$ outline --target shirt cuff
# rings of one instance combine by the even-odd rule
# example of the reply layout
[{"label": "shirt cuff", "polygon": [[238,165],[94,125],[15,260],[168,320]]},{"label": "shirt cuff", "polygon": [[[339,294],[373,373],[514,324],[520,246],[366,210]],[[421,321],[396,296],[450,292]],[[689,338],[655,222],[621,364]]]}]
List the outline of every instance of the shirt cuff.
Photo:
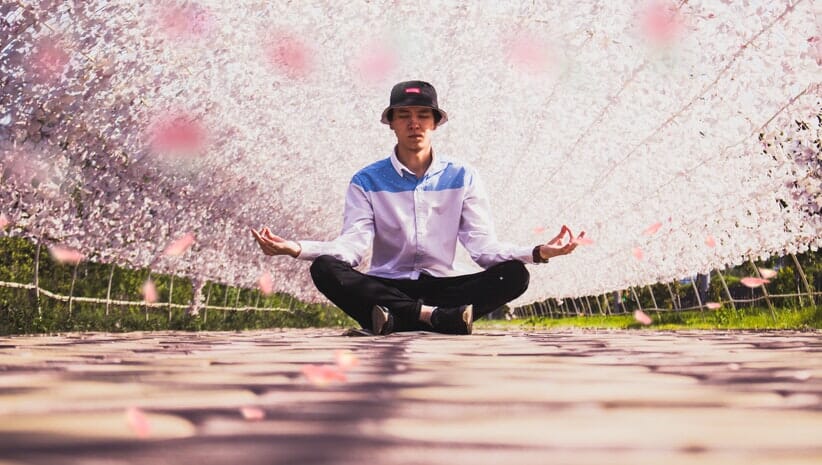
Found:
[{"label": "shirt cuff", "polygon": [[308,260],[310,261],[327,252],[322,250],[323,246],[328,243],[318,241],[298,241],[301,248],[300,252],[296,258],[303,260]]},{"label": "shirt cuff", "polygon": [[533,263],[539,264],[542,263],[548,263],[550,259],[543,259],[540,254],[539,250],[541,246],[539,245],[538,245],[533,248],[532,253],[532,257]]}]

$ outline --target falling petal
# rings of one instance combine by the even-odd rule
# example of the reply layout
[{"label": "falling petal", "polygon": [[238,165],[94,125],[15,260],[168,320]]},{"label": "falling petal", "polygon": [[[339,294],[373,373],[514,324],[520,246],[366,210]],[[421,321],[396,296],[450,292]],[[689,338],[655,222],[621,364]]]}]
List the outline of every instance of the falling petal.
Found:
[{"label": "falling petal", "polygon": [[126,410],[126,420],[129,427],[135,434],[138,438],[146,438],[150,436],[151,430],[149,421],[145,414],[138,408],[134,407],[131,407]]},{"label": "falling petal", "polygon": [[713,248],[717,245],[716,244],[714,237],[710,235],[708,235],[705,241],[705,243],[708,247]]},{"label": "falling petal", "polygon": [[58,40],[51,38],[44,38],[39,41],[35,50],[28,62],[29,71],[32,72],[37,79],[43,82],[53,81],[59,78],[70,59],[70,55],[60,44]]},{"label": "falling petal", "polygon": [[535,36],[524,33],[511,38],[506,41],[505,54],[509,62],[515,66],[525,71],[533,73],[540,73],[549,69],[552,63],[552,53],[551,49],[545,41]]},{"label": "falling petal", "polygon": [[361,77],[368,81],[375,82],[382,81],[395,69],[398,60],[396,52],[388,48],[383,43],[373,43],[363,49],[355,64],[356,68]]},{"label": "falling petal", "polygon": [[5,230],[11,223],[7,216],[3,213],[1,214],[0,215],[0,230]]},{"label": "falling petal", "polygon": [[708,309],[714,310],[718,309],[722,307],[722,305],[721,303],[713,302],[709,302],[705,304]]},{"label": "falling petal", "polygon": [[544,226],[538,226],[533,229],[533,233],[537,235],[544,233],[546,229]]},{"label": "falling petal", "polygon": [[277,33],[265,46],[265,55],[270,64],[287,76],[293,78],[298,78],[306,76],[311,70],[312,66],[311,51],[307,45],[297,37],[291,34],[285,33]]},{"label": "falling petal", "polygon": [[145,302],[150,303],[157,302],[158,298],[158,294],[155,285],[152,280],[148,279],[142,286],[141,292],[144,298]]},{"label": "falling petal", "polygon": [[178,256],[182,255],[185,251],[189,249],[195,240],[195,235],[190,232],[177,239],[171,242],[164,250],[164,254],[168,256]]},{"label": "falling petal", "polygon": [[240,411],[244,419],[250,421],[259,421],[265,418],[265,413],[262,409],[254,407],[241,407]]},{"label": "falling petal", "polygon": [[666,1],[658,0],[653,2],[647,7],[639,13],[639,17],[641,29],[644,36],[651,44],[662,46],[673,43],[683,30],[683,22],[676,5]]},{"label": "falling petal", "polygon": [[60,263],[74,265],[79,264],[86,257],[76,249],[56,245],[49,247],[49,251],[54,260]]},{"label": "falling petal", "polygon": [[740,280],[741,283],[747,287],[754,288],[770,283],[769,279],[764,279],[753,277],[745,277]]},{"label": "falling petal", "polygon": [[359,361],[355,355],[351,351],[345,350],[338,350],[335,352],[335,356],[337,367],[344,371],[358,365]]},{"label": "falling petal", "polygon": [[656,233],[660,228],[663,224],[661,222],[657,222],[651,225],[642,232],[643,235],[652,235]]},{"label": "falling petal", "polygon": [[635,310],[633,316],[636,321],[644,325],[650,325],[652,322],[652,320],[647,314],[640,310]]},{"label": "falling petal", "polygon": [[272,294],[274,290],[274,284],[272,275],[268,272],[264,272],[260,277],[258,281],[259,288],[262,293],[267,296]]},{"label": "falling petal", "polygon": [[587,237],[578,237],[573,240],[572,243],[579,245],[590,245],[595,244],[593,240]]},{"label": "falling petal", "polygon": [[214,28],[214,19],[210,11],[196,4],[187,4],[183,6],[167,6],[160,10],[159,15],[159,24],[163,31],[169,36],[176,39],[180,39],[202,37],[208,34]]},{"label": "falling petal", "polygon": [[643,260],[644,254],[643,250],[639,247],[635,247],[633,248],[632,249],[632,253],[634,257],[638,260]]},{"label": "falling petal", "polygon": [[777,275],[777,271],[767,268],[758,268],[759,271],[762,277],[763,278],[769,280],[775,278]]},{"label": "falling petal", "polygon": [[811,372],[806,370],[802,370],[795,373],[794,372],[793,378],[797,379],[798,380],[805,381],[811,378],[812,377],[812,373]]},{"label": "falling petal", "polygon": [[189,116],[178,114],[171,114],[166,116],[158,118],[149,130],[149,145],[156,154],[177,156],[194,156],[200,154],[205,147],[206,131],[197,120]]},{"label": "falling petal", "polygon": [[731,363],[727,366],[729,370],[734,371],[739,371],[741,367],[738,363]]},{"label": "falling petal", "polygon": [[305,365],[302,369],[302,373],[308,381],[317,386],[325,386],[334,382],[345,382],[347,379],[345,373],[334,367],[322,365]]}]

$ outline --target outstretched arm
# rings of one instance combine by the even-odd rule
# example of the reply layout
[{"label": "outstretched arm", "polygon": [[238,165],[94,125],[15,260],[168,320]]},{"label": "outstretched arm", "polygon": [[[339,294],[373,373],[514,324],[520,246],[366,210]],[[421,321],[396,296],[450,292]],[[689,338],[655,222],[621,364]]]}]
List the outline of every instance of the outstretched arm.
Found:
[{"label": "outstretched arm", "polygon": [[288,255],[295,258],[300,254],[301,250],[300,244],[294,241],[286,240],[272,233],[267,226],[258,231],[252,228],[251,229],[252,236],[254,237],[265,255],[273,256],[274,255]]}]

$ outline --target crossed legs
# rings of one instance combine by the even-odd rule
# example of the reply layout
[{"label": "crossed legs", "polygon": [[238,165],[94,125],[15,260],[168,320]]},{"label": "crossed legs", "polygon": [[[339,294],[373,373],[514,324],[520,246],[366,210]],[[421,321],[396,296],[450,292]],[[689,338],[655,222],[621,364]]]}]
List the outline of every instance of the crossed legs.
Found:
[{"label": "crossed legs", "polygon": [[418,280],[384,278],[367,275],[354,269],[347,263],[328,255],[324,255],[315,259],[311,266],[311,275],[317,289],[364,328],[371,328],[371,311],[374,305],[381,305],[389,309],[396,319],[395,331],[431,330],[431,327],[419,321],[421,306],[450,307],[472,304],[474,319],[482,317],[522,294],[528,288],[529,274],[523,263],[518,261],[509,261],[497,264],[483,271],[473,274],[451,277],[433,277],[422,274]]}]

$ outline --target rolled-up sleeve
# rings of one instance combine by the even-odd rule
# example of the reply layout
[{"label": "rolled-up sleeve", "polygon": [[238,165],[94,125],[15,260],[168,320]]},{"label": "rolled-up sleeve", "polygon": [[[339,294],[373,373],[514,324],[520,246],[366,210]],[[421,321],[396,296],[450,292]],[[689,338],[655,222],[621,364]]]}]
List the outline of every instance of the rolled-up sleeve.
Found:
[{"label": "rolled-up sleeve", "polygon": [[332,241],[299,241],[301,248],[301,252],[297,258],[307,260],[312,260],[321,255],[331,255],[354,266],[360,264],[372,243],[374,235],[374,213],[371,203],[362,187],[352,182],[348,187],[346,194],[343,227],[340,235]]},{"label": "rolled-up sleeve", "polygon": [[471,171],[466,176],[465,194],[463,201],[458,237],[461,243],[469,253],[472,259],[483,268],[487,268],[495,264],[511,260],[518,260],[524,263],[533,263],[533,246],[522,246],[501,242],[497,239],[490,213],[490,206],[484,188],[475,172]]}]

